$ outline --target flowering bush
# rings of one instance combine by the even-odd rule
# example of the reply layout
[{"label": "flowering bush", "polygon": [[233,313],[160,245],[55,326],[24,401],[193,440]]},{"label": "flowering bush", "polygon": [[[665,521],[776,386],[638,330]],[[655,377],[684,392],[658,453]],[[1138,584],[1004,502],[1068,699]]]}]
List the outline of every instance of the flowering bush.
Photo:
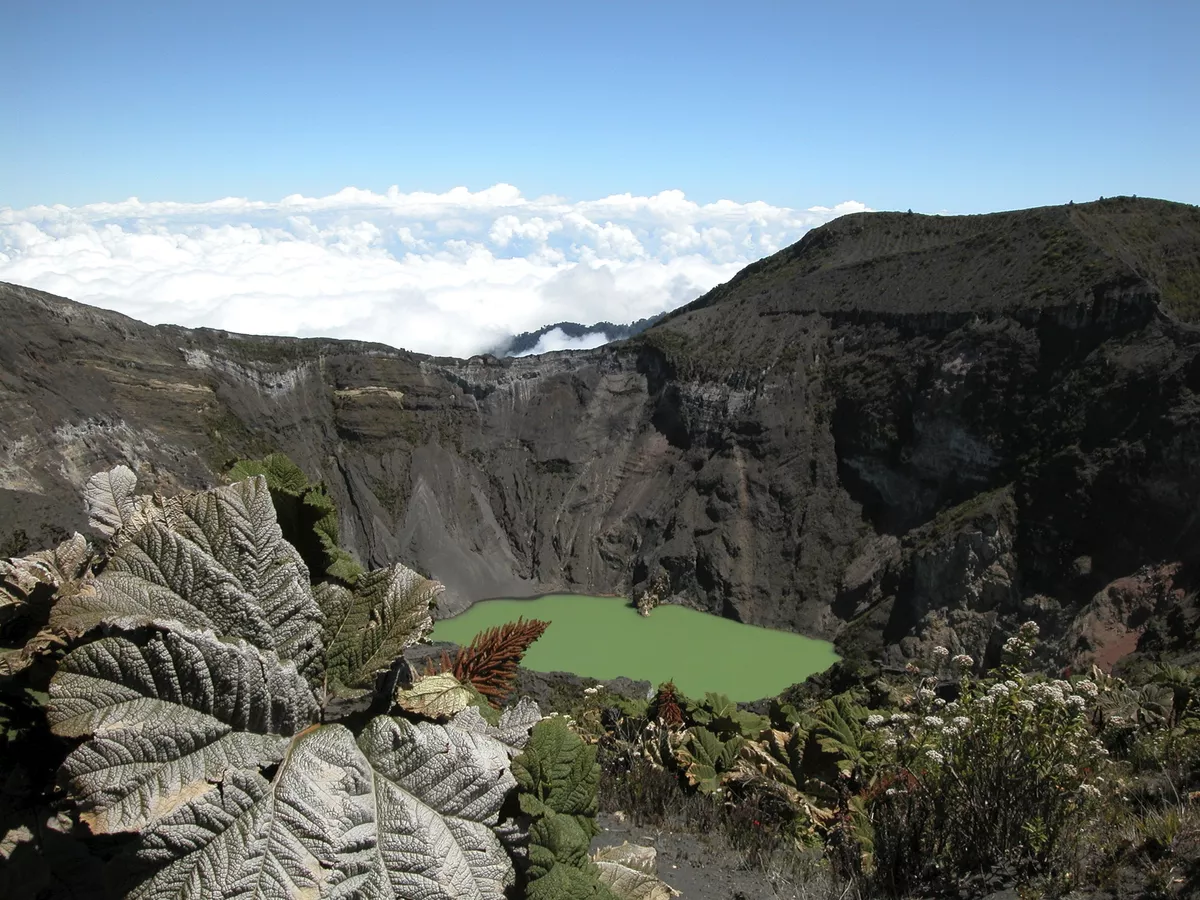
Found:
[{"label": "flowering bush", "polygon": [[[671,728],[660,703],[604,718],[599,737],[606,766],[606,801],[647,821],[661,821],[671,809],[687,809],[687,819],[705,832],[719,819],[734,844],[761,862],[784,847],[799,853],[822,847],[825,861],[855,896],[982,895],[1004,886],[1033,887],[1050,896],[1086,885],[1125,888],[1130,877],[1164,897],[1200,896],[1200,832],[1200,671],[1147,661],[1123,679],[1097,670],[1068,681],[1026,672],[1039,658],[1036,626],[1029,622],[1004,644],[1000,668],[981,674],[973,658],[940,648],[897,673],[871,674],[835,696],[813,693],[771,703],[769,718],[759,718],[715,694],[698,703],[677,696],[678,722]],[[586,700],[603,705],[609,700],[599,692]],[[756,842],[771,834],[767,855]]]},{"label": "flowering bush", "polygon": [[[908,710],[891,715],[885,723],[878,714],[870,720],[878,729],[884,756],[865,804],[874,828],[873,857],[876,878],[888,889],[899,894],[951,874],[1008,870],[1025,875],[1067,872],[1073,867],[1076,840],[1109,778],[1105,747],[1093,737],[1088,711],[1096,695],[1094,683],[1036,680],[1006,666],[999,680],[976,682],[963,678],[958,699],[938,705],[917,689]],[[1005,650],[1013,662],[1027,657],[1034,633],[1027,627]]]}]

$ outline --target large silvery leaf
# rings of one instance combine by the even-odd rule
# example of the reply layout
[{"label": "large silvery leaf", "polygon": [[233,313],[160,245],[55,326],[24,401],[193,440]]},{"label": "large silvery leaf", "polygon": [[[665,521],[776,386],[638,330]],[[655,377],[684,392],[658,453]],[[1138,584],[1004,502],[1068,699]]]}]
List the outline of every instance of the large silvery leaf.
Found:
[{"label": "large silvery leaf", "polygon": [[221,792],[211,792],[187,804],[149,830],[140,855],[145,862],[166,864],[130,896],[137,898],[279,898],[290,897],[419,898],[423,900],[500,900],[514,877],[511,862],[493,832],[504,797],[513,785],[504,749],[486,737],[436,725],[379,717],[369,724],[357,742],[343,726],[331,725],[300,734],[292,743],[270,784],[258,776],[235,775]]},{"label": "large silvery leaf", "polygon": [[449,672],[420,678],[410,688],[398,690],[395,696],[396,705],[408,712],[434,719],[447,719],[465,710],[473,699],[471,693]]},{"label": "large silvery leaf", "polygon": [[318,713],[313,693],[293,665],[243,642],[225,642],[210,634],[156,632],[137,642],[125,637],[109,637],[80,647],[65,658],[51,683],[47,715],[54,733],[68,737],[91,737],[68,756],[63,768],[90,828],[97,834],[140,829],[197,796],[207,793],[232,770],[252,770],[280,759],[289,736],[313,723]]},{"label": "large silvery leaf", "polygon": [[499,898],[513,878],[512,864],[492,828],[497,825],[501,805],[515,783],[504,747],[493,739],[456,728],[378,716],[365,730],[358,743],[376,771],[375,794],[381,822],[389,823],[380,840],[380,859],[396,897]]},{"label": "large silvery leaf", "polygon": [[334,584],[324,584],[317,587],[316,596],[325,617],[326,676],[331,689],[370,687],[378,672],[385,670],[408,648],[424,637],[432,627],[430,608],[442,586],[399,564],[361,575],[353,590]]},{"label": "large silvery leaf", "polygon": [[505,709],[501,715],[497,725],[493,725],[486,720],[477,706],[470,706],[459,713],[451,720],[451,724],[459,728],[489,736],[501,742],[511,757],[515,756],[523,750],[529,741],[530,731],[542,718],[538,704],[530,698],[524,696],[515,706]]},{"label": "large silvery leaf", "polygon": [[173,500],[171,519],[151,521],[137,531],[115,552],[106,569],[97,579],[95,593],[56,604],[52,624],[65,631],[82,632],[103,623],[129,628],[146,625],[185,626],[238,638],[294,661],[301,672],[315,679],[321,667],[320,611],[312,596],[307,570],[295,549],[282,538],[265,480],[259,477]]},{"label": "large silvery leaf", "polygon": [[680,894],[658,879],[656,873],[656,852],[654,848],[630,844],[626,842],[619,846],[599,849],[592,858],[599,870],[599,880],[621,900],[668,900]]},{"label": "large silvery leaf", "polygon": [[106,537],[112,538],[119,530],[136,526],[140,517],[138,499],[135,495],[137,476],[128,466],[120,465],[108,471],[98,473],[89,478],[84,489],[85,502],[91,527]]},{"label": "large silvery leaf", "polygon": [[172,524],[180,508],[181,498],[165,498],[157,494],[136,495],[137,476],[128,466],[120,465],[111,470],[93,475],[85,486],[85,504],[88,514],[90,527],[107,538],[110,551],[117,549],[141,528],[154,521]]}]

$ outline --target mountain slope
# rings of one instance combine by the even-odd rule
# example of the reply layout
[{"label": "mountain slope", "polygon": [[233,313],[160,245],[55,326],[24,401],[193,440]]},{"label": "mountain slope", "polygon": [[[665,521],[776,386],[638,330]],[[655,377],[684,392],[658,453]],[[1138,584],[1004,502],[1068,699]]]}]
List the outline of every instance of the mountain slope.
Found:
[{"label": "mountain slope", "polygon": [[[81,480],[101,465],[128,461],[153,483],[200,486],[236,457],[279,448],[332,485],[348,545],[371,565],[408,559],[446,583],[449,612],[481,597],[552,590],[631,592],[664,578],[678,600],[743,620],[836,638],[846,651],[901,655],[935,639],[973,653],[994,652],[1013,621],[1031,615],[1093,652],[1113,636],[1082,625],[1104,586],[1149,566],[1177,562],[1168,593],[1200,563],[1200,334],[1193,324],[1200,311],[1200,210],[1178,203],[1123,199],[967,218],[858,213],[829,223],[625,343],[538,359],[437,359],[366,343],[250,337],[140,323],[23,288],[0,285],[0,500],[0,542],[44,544],[53,529],[81,526],[76,500]],[[1143,642],[1190,640],[1192,624],[1182,612],[1169,633],[1149,631]]]}]

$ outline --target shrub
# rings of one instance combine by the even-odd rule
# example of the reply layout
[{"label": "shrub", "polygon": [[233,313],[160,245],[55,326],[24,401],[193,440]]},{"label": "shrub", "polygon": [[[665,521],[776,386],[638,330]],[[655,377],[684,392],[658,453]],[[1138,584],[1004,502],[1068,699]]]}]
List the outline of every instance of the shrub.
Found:
[{"label": "shrub", "polygon": [[884,889],[895,895],[967,873],[1007,871],[1024,878],[1068,875],[1077,868],[1080,835],[1095,812],[1107,778],[1111,778],[1103,745],[1094,738],[1087,714],[1097,696],[1094,682],[1039,681],[1008,668],[1003,679],[985,683],[963,679],[959,701],[939,702],[928,687],[917,690],[907,711],[872,718],[868,723],[877,729],[883,754],[874,783],[863,799],[873,827],[874,878]]}]

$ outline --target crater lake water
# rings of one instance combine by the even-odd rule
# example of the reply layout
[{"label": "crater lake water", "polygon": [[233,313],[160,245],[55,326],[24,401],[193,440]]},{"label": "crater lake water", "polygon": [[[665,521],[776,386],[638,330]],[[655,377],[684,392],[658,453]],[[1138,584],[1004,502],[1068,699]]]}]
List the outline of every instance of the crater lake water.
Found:
[{"label": "crater lake water", "polygon": [[480,601],[458,616],[436,622],[430,639],[466,644],[481,630],[521,618],[546,620],[552,624],[527,652],[521,665],[538,672],[564,671],[605,681],[621,675],[658,684],[671,679],[686,695],[697,697],[708,691],[723,693],[736,701],[749,701],[776,695],[785,688],[831,666],[838,658],[830,643],[796,634],[758,627],[674,605],[659,606],[644,618],[623,598],[570,595],[549,595],[533,599]]}]

